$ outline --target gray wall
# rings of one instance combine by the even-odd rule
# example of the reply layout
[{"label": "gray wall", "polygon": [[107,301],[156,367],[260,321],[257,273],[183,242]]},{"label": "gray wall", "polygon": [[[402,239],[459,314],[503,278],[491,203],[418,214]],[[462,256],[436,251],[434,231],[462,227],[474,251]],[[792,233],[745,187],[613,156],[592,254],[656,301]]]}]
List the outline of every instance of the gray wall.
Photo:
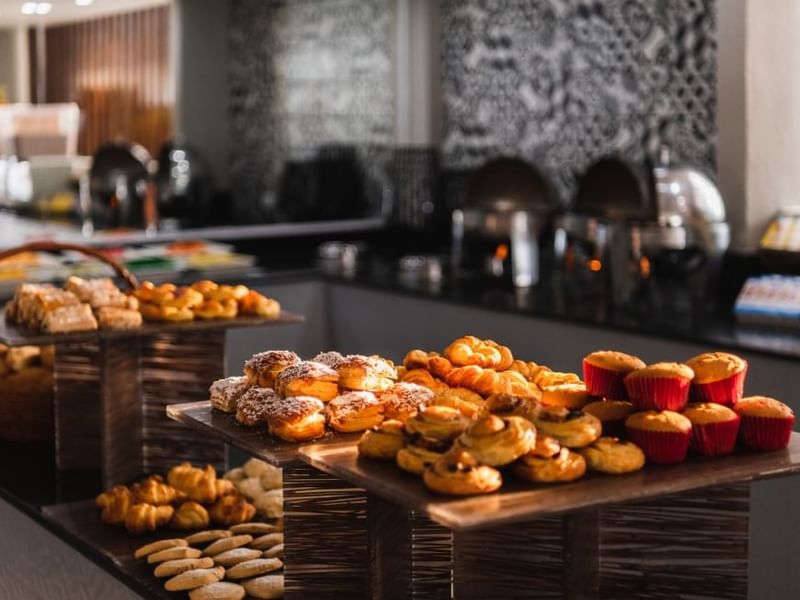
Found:
[{"label": "gray wall", "polygon": [[17,100],[17,73],[16,68],[17,59],[15,33],[14,29],[0,29],[0,85],[5,87],[7,99],[10,103]]}]

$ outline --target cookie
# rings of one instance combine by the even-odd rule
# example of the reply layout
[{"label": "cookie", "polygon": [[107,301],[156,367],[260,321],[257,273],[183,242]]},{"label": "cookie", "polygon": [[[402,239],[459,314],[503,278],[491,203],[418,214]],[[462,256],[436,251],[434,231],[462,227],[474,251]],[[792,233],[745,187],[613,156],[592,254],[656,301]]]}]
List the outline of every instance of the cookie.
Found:
[{"label": "cookie", "polygon": [[284,591],[284,579],[283,575],[266,575],[249,580],[243,584],[248,595],[254,598],[264,600],[275,599],[283,597]]},{"label": "cookie", "polygon": [[201,550],[182,546],[178,546],[159,551],[148,555],[147,560],[148,564],[153,564],[163,562],[170,560],[192,558],[199,558],[202,554]]},{"label": "cookie", "polygon": [[233,533],[227,530],[206,530],[189,535],[185,538],[190,546],[204,545],[221,539],[232,537]]},{"label": "cookie", "polygon": [[263,535],[270,533],[279,532],[282,530],[279,526],[271,524],[258,522],[250,522],[246,523],[243,523],[231,526],[229,530],[235,534]]},{"label": "cookie", "polygon": [[284,544],[282,543],[274,546],[263,552],[263,558],[278,558],[283,559],[284,555]]},{"label": "cookie", "polygon": [[174,539],[167,539],[154,542],[144,545],[135,551],[134,556],[137,560],[159,551],[174,547],[188,546],[187,540],[176,538]]},{"label": "cookie", "polygon": [[241,585],[228,582],[217,582],[194,589],[188,593],[190,600],[241,600],[245,595],[245,589]]},{"label": "cookie", "polygon": [[284,541],[284,537],[283,533],[277,532],[263,535],[253,540],[250,546],[255,549],[262,550],[268,549],[278,544],[282,544]]},{"label": "cookie", "polygon": [[204,550],[204,554],[210,556],[214,556],[219,553],[246,545],[253,541],[252,535],[235,535],[228,538],[221,539],[216,541],[211,544]]},{"label": "cookie", "polygon": [[165,582],[164,586],[167,591],[179,591],[192,590],[221,580],[225,575],[225,569],[222,567],[215,567],[211,568],[190,570],[175,576]]},{"label": "cookie", "polygon": [[261,558],[242,562],[227,569],[225,573],[225,578],[235,580],[254,577],[280,569],[284,565],[281,560],[274,558]]},{"label": "cookie", "polygon": [[262,557],[262,553],[261,551],[249,548],[240,547],[217,554],[213,558],[213,562],[224,567],[231,567],[238,563]]},{"label": "cookie", "polygon": [[190,558],[170,560],[160,563],[154,571],[154,575],[158,578],[165,577],[172,577],[184,572],[197,569],[210,568],[214,566],[214,561],[210,558],[204,557],[202,558]]}]

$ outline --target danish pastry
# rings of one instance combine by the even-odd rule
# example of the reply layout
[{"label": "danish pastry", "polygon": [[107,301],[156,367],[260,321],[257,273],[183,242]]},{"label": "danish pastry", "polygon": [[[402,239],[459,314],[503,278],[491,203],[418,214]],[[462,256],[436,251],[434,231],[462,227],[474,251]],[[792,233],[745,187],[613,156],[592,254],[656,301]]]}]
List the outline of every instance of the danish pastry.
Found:
[{"label": "danish pastry", "polygon": [[566,448],[562,448],[556,455],[546,458],[530,453],[523,456],[512,466],[513,473],[518,477],[525,480],[544,483],[573,481],[583,476],[586,470],[586,463],[583,456]]},{"label": "danish pastry", "polygon": [[508,370],[497,374],[497,375],[507,383],[508,389],[511,394],[534,399],[539,402],[541,395],[538,387],[524,378],[520,373],[512,370]]},{"label": "danish pastry", "polygon": [[469,421],[461,412],[453,408],[442,406],[426,406],[415,415],[407,419],[405,426],[408,434],[417,434],[423,437],[443,441],[450,441],[455,439],[467,428]]},{"label": "danish pastry", "polygon": [[579,448],[590,444],[601,436],[602,428],[601,422],[594,416],[578,411],[568,409],[564,407],[542,407],[534,421],[539,432],[553,437],[558,440],[561,445],[571,448]]},{"label": "danish pastry", "polygon": [[188,307],[180,308],[146,303],[142,303],[139,309],[144,319],[148,321],[158,321],[179,322],[190,321],[194,320],[194,312]]},{"label": "danish pastry", "polygon": [[494,394],[487,398],[481,410],[481,415],[492,414],[501,417],[518,416],[526,419],[532,422],[538,411],[539,405],[534,399],[508,394]]},{"label": "danish pastry", "polygon": [[545,385],[541,387],[541,404],[549,406],[561,406],[572,409],[580,409],[591,400],[584,383],[563,383],[559,384]]},{"label": "danish pastry", "polygon": [[203,302],[203,295],[197,291],[189,287],[180,287],[171,294],[165,295],[159,302],[160,306],[169,308],[182,309],[191,309],[199,305]]},{"label": "danish pastry", "polygon": [[475,418],[479,413],[483,405],[483,399],[477,394],[465,388],[451,388],[436,394],[430,404],[433,406],[444,406],[456,409],[469,419]]},{"label": "danish pastry", "polygon": [[142,314],[137,310],[112,306],[103,306],[95,310],[98,324],[101,329],[124,330],[136,329],[142,325]]},{"label": "danish pastry", "polygon": [[331,400],[338,395],[339,376],[336,371],[325,365],[309,361],[303,361],[287,367],[277,374],[275,391],[282,397],[305,396],[311,396],[326,402]]},{"label": "danish pastry", "polygon": [[265,388],[275,388],[275,381],[279,373],[287,367],[301,362],[300,357],[295,352],[284,350],[273,350],[255,354],[244,363],[244,372],[250,385],[255,385]]},{"label": "danish pastry", "polygon": [[225,303],[231,301],[241,301],[252,291],[244,285],[239,284],[237,285],[219,285],[215,288],[207,291],[204,296],[207,300],[221,302]]},{"label": "danish pastry", "polygon": [[549,367],[532,362],[518,360],[514,360],[509,368],[509,369],[520,373],[528,381],[533,382],[537,375],[542,372],[549,371]]},{"label": "danish pastry", "polygon": [[170,523],[173,528],[186,530],[207,528],[210,522],[208,511],[201,504],[191,501],[182,503],[175,512]]},{"label": "danish pastry", "polygon": [[577,450],[584,458],[588,466],[592,470],[610,474],[619,474],[632,472],[641,469],[645,463],[645,456],[642,450],[632,442],[621,440],[615,437],[601,437],[590,445]]},{"label": "danish pastry", "polygon": [[474,365],[486,368],[491,368],[501,371],[508,369],[513,363],[513,356],[509,348],[501,345],[491,340],[482,340],[474,336],[464,336],[453,341],[444,351],[444,355],[455,365],[461,366]]},{"label": "danish pastry", "polygon": [[561,449],[561,444],[554,438],[537,432],[536,443],[530,453],[537,456],[544,458],[555,456]]},{"label": "danish pastry", "polygon": [[472,495],[495,492],[502,486],[502,477],[499,471],[491,466],[481,465],[468,453],[462,450],[455,450],[445,454],[423,471],[423,480],[426,486],[433,491],[444,494],[453,495]]},{"label": "danish pastry", "polygon": [[293,442],[306,441],[322,437],[325,433],[325,427],[324,404],[316,398],[308,396],[296,396],[283,399],[270,405],[266,413],[266,418],[271,434],[286,441]]},{"label": "danish pastry", "polygon": [[445,380],[448,374],[452,371],[454,367],[450,360],[442,356],[434,356],[429,359],[427,368],[431,373],[435,377],[442,380]]},{"label": "danish pastry", "polygon": [[433,399],[434,393],[429,388],[409,382],[400,382],[378,394],[378,398],[384,404],[384,419],[395,419],[404,422],[419,411],[423,407]]},{"label": "danish pastry", "polygon": [[501,377],[497,371],[489,368],[484,368],[474,365],[455,368],[449,373],[446,380],[447,384],[452,387],[464,387],[473,391],[484,397],[497,393],[511,393],[512,380],[507,377]]},{"label": "danish pastry", "polygon": [[212,383],[209,390],[212,408],[228,413],[235,413],[237,403],[240,397],[246,392],[250,385],[246,377],[242,376],[236,376],[218,380]]},{"label": "danish pastry", "polygon": [[327,404],[325,410],[328,424],[335,430],[343,433],[365,431],[380,424],[383,420],[384,406],[372,392],[362,391],[352,391],[340,395]]},{"label": "danish pastry", "polygon": [[406,442],[404,426],[402,422],[393,419],[384,421],[379,425],[368,431],[364,432],[359,441],[357,446],[359,456],[380,460],[395,460],[397,453],[404,447]]},{"label": "danish pastry", "polygon": [[341,361],[337,369],[339,377],[339,387],[344,390],[382,391],[392,386],[397,378],[396,369],[386,361],[378,357],[358,355],[348,355]]},{"label": "danish pastry", "polygon": [[545,387],[569,383],[581,383],[580,377],[574,373],[555,372],[548,369],[541,371],[534,376],[534,383],[541,388]]},{"label": "danish pastry", "polygon": [[425,369],[418,368],[416,369],[407,370],[401,377],[401,382],[414,384],[422,386],[434,391],[442,391],[448,389],[450,386],[443,381],[434,377],[430,372]]},{"label": "danish pastry", "polygon": [[427,467],[443,455],[443,452],[438,452],[414,445],[409,445],[397,451],[396,458],[396,462],[399,467],[406,471],[417,475],[421,475]]},{"label": "danish pastry", "polygon": [[536,439],[536,429],[531,422],[521,417],[514,416],[503,418],[492,415],[487,415],[471,424],[457,440],[458,446],[466,450],[480,463],[492,466],[499,466],[511,463],[519,457],[527,453],[534,447]]}]

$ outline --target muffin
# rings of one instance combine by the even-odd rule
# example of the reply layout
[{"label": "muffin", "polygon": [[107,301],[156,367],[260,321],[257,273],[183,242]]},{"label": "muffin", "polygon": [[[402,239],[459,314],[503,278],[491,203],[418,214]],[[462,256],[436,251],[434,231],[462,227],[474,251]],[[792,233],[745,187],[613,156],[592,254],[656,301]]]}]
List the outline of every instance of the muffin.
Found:
[{"label": "muffin", "polygon": [[541,404],[549,406],[561,406],[572,409],[579,409],[589,402],[590,398],[585,385],[582,383],[563,383],[559,384],[546,386],[541,388]]},{"label": "muffin", "polygon": [[689,390],[694,374],[691,368],[684,364],[663,362],[653,364],[631,372],[623,380],[628,394],[628,398],[637,410],[662,410],[679,411],[683,410],[688,402]]},{"label": "muffin", "polygon": [[605,398],[627,399],[627,391],[623,381],[626,375],[631,372],[645,367],[645,363],[639,358],[618,351],[604,350],[591,353],[583,359],[583,373],[588,394]]},{"label": "muffin", "polygon": [[588,403],[582,409],[585,413],[590,414],[598,418],[602,424],[602,436],[623,437],[625,429],[625,421],[635,410],[634,406],[629,402],[624,400],[602,400]]},{"label": "muffin", "polygon": [[677,463],[683,461],[686,457],[691,439],[692,424],[689,419],[674,411],[666,410],[662,411],[646,411],[633,414],[626,419],[626,437],[640,447],[644,453],[648,463],[663,464]]},{"label": "muffin", "polygon": [[692,439],[690,445],[691,449],[700,454],[711,456],[729,454],[734,450],[740,423],[740,417],[732,410],[724,405],[711,402],[690,403],[682,414],[692,422]]},{"label": "muffin", "polygon": [[690,359],[686,363],[694,372],[695,376],[690,389],[690,397],[692,402],[713,402],[726,405],[733,405],[742,397],[745,380],[749,364],[743,359],[735,355],[722,352],[702,353]]},{"label": "muffin", "polygon": [[760,451],[769,451],[785,448],[789,442],[794,421],[794,414],[790,407],[774,399],[761,396],[753,396],[740,399],[734,407],[735,412],[741,417],[740,437],[746,447]]}]

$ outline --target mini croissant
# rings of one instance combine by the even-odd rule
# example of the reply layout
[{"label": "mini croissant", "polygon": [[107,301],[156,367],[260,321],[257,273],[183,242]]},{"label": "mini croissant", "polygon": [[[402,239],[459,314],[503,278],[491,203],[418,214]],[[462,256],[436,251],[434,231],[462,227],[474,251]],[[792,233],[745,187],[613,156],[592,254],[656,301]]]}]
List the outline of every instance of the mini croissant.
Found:
[{"label": "mini croissant", "polygon": [[210,521],[208,511],[201,505],[193,501],[189,501],[181,504],[173,516],[171,522],[171,526],[176,529],[202,529],[208,527]]},{"label": "mini croissant", "polygon": [[186,496],[184,493],[165,483],[162,477],[158,475],[153,475],[139,483],[133,485],[131,488],[135,502],[151,504],[158,506],[170,504],[184,500]]},{"label": "mini croissant", "polygon": [[215,485],[217,498],[221,498],[228,495],[236,494],[236,487],[234,482],[224,479],[216,479]]},{"label": "mini croissant", "polygon": [[126,517],[131,507],[134,504],[132,492],[125,486],[117,485],[112,490],[99,494],[96,498],[96,505],[102,509],[101,514],[101,520],[105,523],[113,525],[121,525],[125,523]]},{"label": "mini croissant", "polygon": [[167,480],[169,484],[186,495],[188,499],[203,504],[212,504],[218,497],[216,471],[210,464],[203,469],[193,467],[190,463],[186,462],[172,468],[168,473]]},{"label": "mini croissant", "polygon": [[256,512],[255,506],[246,501],[243,497],[236,495],[228,495],[220,498],[209,510],[209,514],[213,522],[219,525],[228,527],[237,524],[249,521],[253,518]]},{"label": "mini croissant", "polygon": [[132,506],[129,510],[125,519],[125,526],[129,533],[133,535],[139,535],[148,532],[155,531],[157,528],[167,524],[173,516],[174,510],[173,506],[155,506],[144,503],[139,503]]}]

